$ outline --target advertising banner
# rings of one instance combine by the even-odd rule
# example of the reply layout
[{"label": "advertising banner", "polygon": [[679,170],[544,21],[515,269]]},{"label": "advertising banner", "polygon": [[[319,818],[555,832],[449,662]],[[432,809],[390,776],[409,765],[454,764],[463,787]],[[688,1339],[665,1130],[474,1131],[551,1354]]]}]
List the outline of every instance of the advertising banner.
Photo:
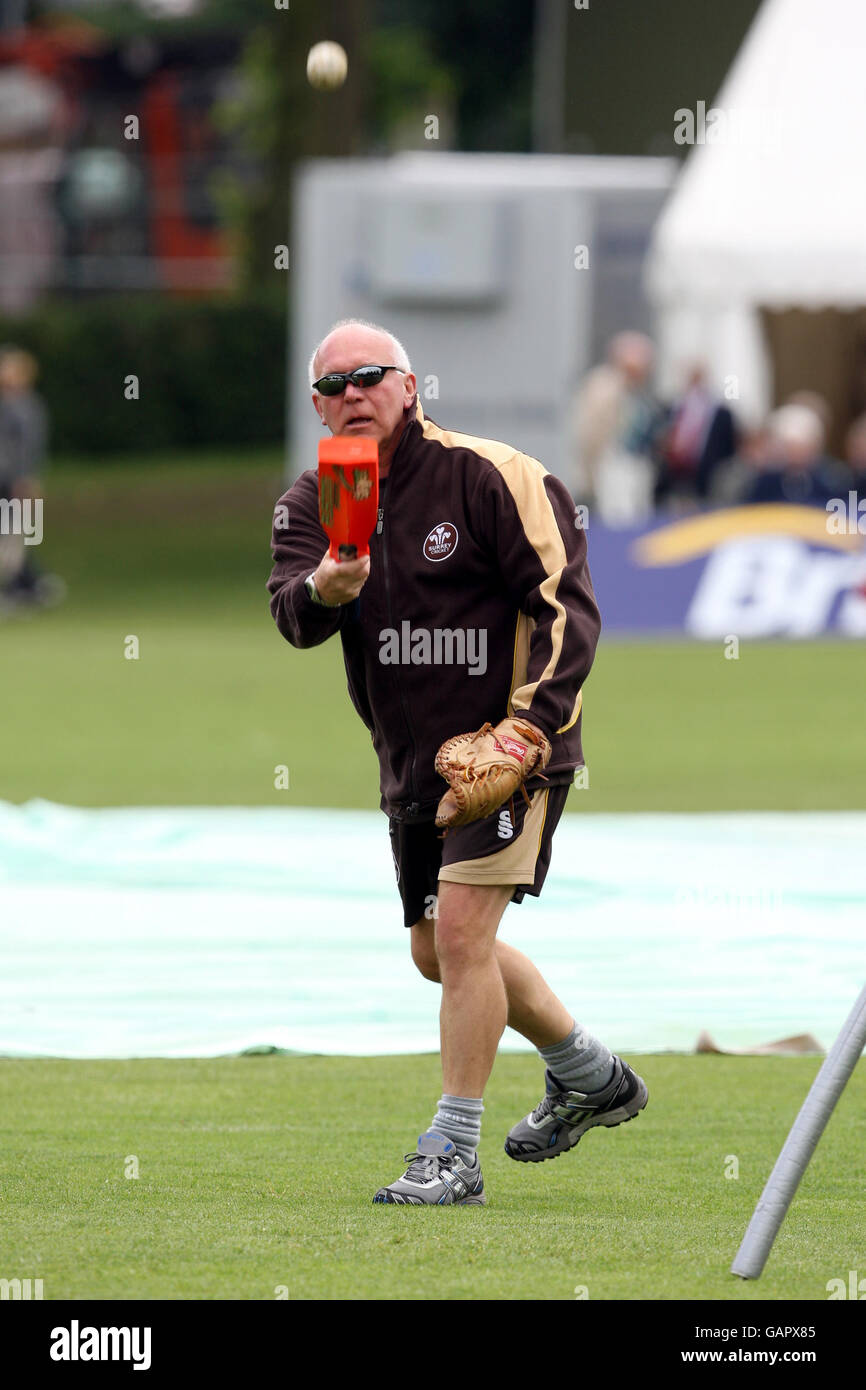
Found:
[{"label": "advertising banner", "polygon": [[823,635],[866,639],[866,502],[850,501],[828,504],[828,509],[784,504],[741,506],[657,520],[641,527],[615,530],[590,520],[587,527],[590,567],[606,633],[679,634],[699,639],[750,638],[811,638]]}]

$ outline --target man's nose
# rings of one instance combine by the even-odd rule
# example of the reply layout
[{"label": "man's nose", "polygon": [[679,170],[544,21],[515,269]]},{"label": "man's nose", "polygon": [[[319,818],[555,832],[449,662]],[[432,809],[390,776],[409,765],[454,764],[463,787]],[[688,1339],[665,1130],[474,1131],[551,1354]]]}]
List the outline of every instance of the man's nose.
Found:
[{"label": "man's nose", "polygon": [[348,401],[356,403],[362,398],[364,393],[363,388],[354,385],[351,381],[347,381],[345,389],[345,396]]}]

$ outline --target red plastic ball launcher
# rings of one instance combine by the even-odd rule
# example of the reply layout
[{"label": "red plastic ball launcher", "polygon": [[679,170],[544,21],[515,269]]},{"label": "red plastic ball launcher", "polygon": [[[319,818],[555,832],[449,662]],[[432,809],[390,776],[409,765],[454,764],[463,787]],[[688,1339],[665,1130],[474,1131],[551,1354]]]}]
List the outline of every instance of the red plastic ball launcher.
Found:
[{"label": "red plastic ball launcher", "polygon": [[359,558],[369,554],[369,538],[377,522],[378,506],[378,446],[375,440],[367,437],[351,438],[336,436],[319,441],[318,454],[319,508],[320,521],[330,540],[329,555],[336,561]]}]

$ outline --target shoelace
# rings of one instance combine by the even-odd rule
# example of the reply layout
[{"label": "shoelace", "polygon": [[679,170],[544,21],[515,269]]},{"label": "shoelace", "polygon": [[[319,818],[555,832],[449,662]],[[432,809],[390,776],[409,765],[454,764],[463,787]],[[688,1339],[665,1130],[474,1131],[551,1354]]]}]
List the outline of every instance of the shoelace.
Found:
[{"label": "shoelace", "polygon": [[[561,1092],[559,1093],[547,1093],[533,1112],[533,1120],[537,1123],[547,1115],[551,1111],[553,1103],[565,1093]],[[588,1112],[599,1108],[598,1104],[592,1105],[587,1104],[582,1106],[576,1106],[572,1107],[577,1111]],[[612,1103],[609,1099],[607,1105]]]},{"label": "shoelace", "polygon": [[546,1094],[540,1103],[535,1109],[532,1114],[533,1120],[537,1123],[539,1122],[550,1113],[551,1108],[554,1098],[552,1094]]},{"label": "shoelace", "polygon": [[432,1180],[437,1176],[439,1170],[436,1165],[444,1166],[450,1168],[454,1165],[456,1156],[438,1155],[423,1155],[416,1152],[404,1153],[404,1161],[410,1165],[403,1177],[424,1180]]},{"label": "shoelace", "polygon": [[[559,1093],[547,1094],[533,1112],[533,1120],[537,1123],[550,1113],[554,1103],[562,1103],[562,1096],[568,1093],[560,1092]],[[569,1103],[571,1108],[577,1113],[589,1112],[597,1107],[590,1105],[574,1105]]]}]

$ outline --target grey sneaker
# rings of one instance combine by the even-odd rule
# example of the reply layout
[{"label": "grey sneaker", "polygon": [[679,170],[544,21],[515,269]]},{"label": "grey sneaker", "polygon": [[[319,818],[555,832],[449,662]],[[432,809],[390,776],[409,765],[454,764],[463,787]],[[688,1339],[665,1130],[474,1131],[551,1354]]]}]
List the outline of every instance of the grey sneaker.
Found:
[{"label": "grey sneaker", "polygon": [[417,1153],[404,1155],[409,1166],[403,1176],[388,1186],[379,1189],[373,1199],[374,1204],[422,1205],[427,1204],[445,1205],[449,1204],[482,1205],[486,1202],[480,1165],[477,1154],[471,1167],[462,1160],[453,1141],[434,1130],[419,1136]]},{"label": "grey sneaker", "polygon": [[576,1145],[584,1133],[593,1126],[613,1127],[636,1116],[647,1105],[648,1093],[645,1082],[624,1062],[614,1055],[614,1073],[611,1082],[601,1091],[588,1094],[562,1090],[560,1084],[548,1070],[545,1074],[547,1093],[536,1109],[512,1128],[505,1142],[505,1152],[515,1160],[536,1162],[555,1157]]}]

